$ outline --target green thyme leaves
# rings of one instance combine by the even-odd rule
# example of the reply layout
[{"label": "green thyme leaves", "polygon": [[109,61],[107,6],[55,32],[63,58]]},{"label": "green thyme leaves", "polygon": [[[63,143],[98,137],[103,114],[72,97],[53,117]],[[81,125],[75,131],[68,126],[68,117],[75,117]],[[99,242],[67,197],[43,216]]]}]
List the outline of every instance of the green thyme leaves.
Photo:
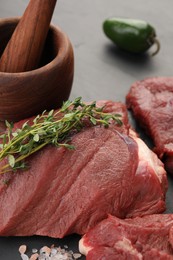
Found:
[{"label": "green thyme leaves", "polygon": [[119,114],[108,114],[103,111],[104,107],[100,108],[96,107],[96,102],[89,104],[83,103],[81,97],[77,97],[74,101],[66,101],[60,109],[56,111],[52,110],[49,112],[44,111],[43,113],[35,117],[31,122],[27,121],[19,129],[14,129],[13,124],[6,122],[7,129],[4,135],[0,135],[1,141],[0,161],[5,160],[6,164],[1,167],[1,174],[10,170],[24,169],[27,167],[25,159],[34,153],[45,147],[48,143],[58,147],[62,146],[68,149],[75,149],[75,147],[70,144],[70,136],[75,133],[80,131],[84,127],[88,125],[102,125],[108,127],[111,120],[120,125],[122,124]]}]

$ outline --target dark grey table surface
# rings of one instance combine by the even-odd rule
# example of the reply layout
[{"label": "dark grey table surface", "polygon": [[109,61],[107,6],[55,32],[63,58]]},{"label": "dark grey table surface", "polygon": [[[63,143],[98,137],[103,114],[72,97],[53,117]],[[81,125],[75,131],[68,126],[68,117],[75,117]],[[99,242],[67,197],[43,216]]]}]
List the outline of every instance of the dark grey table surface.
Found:
[{"label": "dark grey table surface", "polygon": [[[67,33],[73,45],[75,58],[75,70],[73,86],[70,98],[71,100],[78,96],[82,96],[85,101],[104,99],[111,99],[117,101],[124,101],[130,86],[134,81],[154,76],[172,76],[173,66],[173,29],[172,31],[173,17],[172,13],[173,7],[173,0],[145,0],[127,0],[58,0],[52,20],[53,24],[58,25],[61,29]],[[102,29],[102,22],[110,16],[127,17],[139,19],[143,19],[151,23],[156,29],[158,37],[161,43],[161,50],[156,56],[152,57],[148,54],[141,56],[136,56],[121,52],[104,36]],[[62,240],[52,239],[44,237],[18,238],[0,238],[0,260],[14,260],[21,259],[17,248],[22,244],[27,244],[29,249],[53,244],[58,245],[68,244],[68,246],[76,251],[79,237],[75,236],[71,236]],[[29,1],[27,0],[0,0],[0,18],[20,16],[22,15]],[[173,212],[172,198],[173,190],[173,185],[172,180],[169,176],[169,189],[167,195],[167,212]]]}]

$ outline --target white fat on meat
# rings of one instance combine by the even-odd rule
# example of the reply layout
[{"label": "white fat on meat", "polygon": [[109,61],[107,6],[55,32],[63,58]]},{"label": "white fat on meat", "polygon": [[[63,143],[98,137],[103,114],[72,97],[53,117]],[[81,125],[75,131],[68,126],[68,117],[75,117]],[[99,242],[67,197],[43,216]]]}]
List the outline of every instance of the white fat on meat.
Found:
[{"label": "white fat on meat", "polygon": [[85,236],[83,236],[79,241],[79,251],[81,254],[86,256],[87,255],[89,251],[93,249],[93,247],[89,246],[88,246],[84,243],[85,239]]},{"label": "white fat on meat", "polygon": [[165,174],[164,165],[155,153],[151,150],[148,147],[144,142],[143,140],[136,136],[138,135],[132,130],[130,130],[130,136],[135,140],[138,145],[138,152],[139,162],[138,167],[136,173],[137,175],[140,170],[143,164],[144,165],[145,163],[145,167],[148,163],[148,167],[152,168],[153,170],[153,171],[159,179],[160,183],[161,182],[163,174]]}]

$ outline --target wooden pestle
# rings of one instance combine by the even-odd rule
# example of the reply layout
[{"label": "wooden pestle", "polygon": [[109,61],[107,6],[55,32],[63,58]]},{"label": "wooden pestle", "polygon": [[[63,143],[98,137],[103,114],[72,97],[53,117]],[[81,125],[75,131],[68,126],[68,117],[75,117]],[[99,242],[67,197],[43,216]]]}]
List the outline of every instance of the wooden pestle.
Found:
[{"label": "wooden pestle", "polygon": [[5,49],[1,57],[0,62],[0,72],[11,72],[13,73],[18,72],[23,72],[35,69],[37,68],[40,60],[49,28],[52,15],[56,4],[56,0],[30,0],[30,1],[23,15]]}]

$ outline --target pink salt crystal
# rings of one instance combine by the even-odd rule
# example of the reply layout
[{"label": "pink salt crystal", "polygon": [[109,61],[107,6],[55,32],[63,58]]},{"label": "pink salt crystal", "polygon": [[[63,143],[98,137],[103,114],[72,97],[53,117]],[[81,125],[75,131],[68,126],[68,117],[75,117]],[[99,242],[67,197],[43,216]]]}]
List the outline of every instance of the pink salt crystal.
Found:
[{"label": "pink salt crystal", "polygon": [[39,256],[39,254],[37,253],[35,253],[31,255],[30,260],[37,260]]},{"label": "pink salt crystal", "polygon": [[21,245],[19,248],[19,250],[20,254],[24,254],[25,253],[27,248],[26,245]]}]

